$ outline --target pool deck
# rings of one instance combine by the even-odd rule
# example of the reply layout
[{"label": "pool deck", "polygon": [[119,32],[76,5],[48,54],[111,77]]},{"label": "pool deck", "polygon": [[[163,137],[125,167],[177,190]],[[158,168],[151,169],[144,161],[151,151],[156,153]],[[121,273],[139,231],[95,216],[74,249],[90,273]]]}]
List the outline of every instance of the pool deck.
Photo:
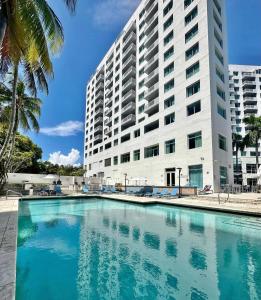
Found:
[{"label": "pool deck", "polygon": [[4,200],[0,198],[0,299],[5,300],[14,299],[15,297],[16,266],[16,259],[17,237],[17,223],[18,203],[18,199]]},{"label": "pool deck", "polygon": [[[177,198],[167,199],[163,198],[141,197],[137,197],[132,195],[120,194],[96,194],[90,195],[78,194],[73,196],[69,195],[68,198],[74,198],[93,197],[100,197],[115,200],[146,205],[159,204],[163,204],[191,208],[241,214],[248,215],[252,215],[257,217],[261,217],[261,194],[244,194],[230,195],[229,201],[227,201],[227,195],[224,194],[220,195],[221,202],[219,203],[217,194],[195,197]],[[15,298],[16,266],[17,232],[18,208],[18,198],[12,198],[10,201],[0,197],[0,300],[10,300]],[[44,197],[51,199],[64,199],[64,197]],[[37,200],[34,196],[33,200]],[[31,198],[25,198],[29,200]]]}]

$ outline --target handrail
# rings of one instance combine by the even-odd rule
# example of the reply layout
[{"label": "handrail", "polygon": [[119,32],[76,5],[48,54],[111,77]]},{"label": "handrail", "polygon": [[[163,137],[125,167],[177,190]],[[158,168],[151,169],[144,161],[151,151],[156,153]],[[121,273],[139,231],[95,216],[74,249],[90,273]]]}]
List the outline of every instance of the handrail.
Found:
[{"label": "handrail", "polygon": [[17,192],[12,190],[7,190],[6,195],[6,201],[8,197],[8,193],[11,192],[15,194],[14,196],[23,196],[22,193]]}]

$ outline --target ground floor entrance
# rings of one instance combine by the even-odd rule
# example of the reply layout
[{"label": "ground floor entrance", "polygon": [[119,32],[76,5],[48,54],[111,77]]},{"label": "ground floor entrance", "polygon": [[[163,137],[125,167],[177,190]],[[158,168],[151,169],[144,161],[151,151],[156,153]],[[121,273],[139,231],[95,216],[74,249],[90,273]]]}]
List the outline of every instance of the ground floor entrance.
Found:
[{"label": "ground floor entrance", "polygon": [[176,169],[174,168],[169,168],[171,169],[167,169],[165,170],[166,176],[166,185],[171,187],[174,186],[175,186],[175,173]]}]

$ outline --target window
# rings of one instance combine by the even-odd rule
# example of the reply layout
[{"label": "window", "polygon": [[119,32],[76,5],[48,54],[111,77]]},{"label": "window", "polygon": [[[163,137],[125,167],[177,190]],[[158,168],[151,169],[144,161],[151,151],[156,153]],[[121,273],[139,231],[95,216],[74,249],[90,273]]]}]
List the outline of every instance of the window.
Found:
[{"label": "window", "polygon": [[185,54],[186,60],[188,60],[198,53],[199,51],[199,43],[196,43],[196,44],[192,46],[192,47],[187,50]]},{"label": "window", "polygon": [[219,34],[218,34],[216,30],[214,30],[214,35],[221,48],[223,48],[223,41]]},{"label": "window", "polygon": [[174,62],[172,62],[172,63],[168,65],[168,66],[164,68],[164,76],[166,76],[173,72],[174,68]]},{"label": "window", "polygon": [[164,24],[163,26],[164,28],[164,32],[168,27],[169,29],[169,27],[173,22],[173,15],[171,16],[170,17]]},{"label": "window", "polygon": [[202,188],[203,186],[203,166],[201,165],[191,165],[193,166],[189,166],[189,185],[195,187]]},{"label": "window", "polygon": [[217,86],[217,93],[220,97],[221,98],[225,101],[226,101],[225,93],[221,88]]},{"label": "window", "polygon": [[139,82],[139,88],[142,88],[144,85],[144,80],[143,80]]},{"label": "window", "polygon": [[202,135],[200,130],[199,132],[198,132],[188,135],[188,148],[191,149],[198,148],[202,146]]},{"label": "window", "polygon": [[141,68],[139,72],[139,76],[140,76],[144,74],[144,68],[145,67]]},{"label": "window", "polygon": [[174,48],[172,45],[164,54],[164,61],[165,61],[171,57],[174,53]]},{"label": "window", "polygon": [[140,160],[140,150],[135,150],[133,153],[133,160],[136,161]]},{"label": "window", "polygon": [[191,3],[193,3],[194,0],[184,0],[184,6],[185,10]]},{"label": "window", "polygon": [[213,0],[213,2],[219,13],[221,16],[222,11],[221,10],[220,4],[219,6],[218,0]]},{"label": "window", "polygon": [[199,92],[200,90],[200,81],[199,81],[195,83],[194,83],[188,87],[187,87],[186,91],[187,97],[189,97]]},{"label": "window", "polygon": [[175,152],[175,139],[171,139],[173,140],[166,141],[165,144],[165,152],[166,154],[170,154]]},{"label": "window", "polygon": [[140,94],[139,97],[139,101],[143,100],[144,98],[144,92]]},{"label": "window", "polygon": [[118,144],[118,139],[114,140],[114,146],[117,146]]},{"label": "window", "polygon": [[246,164],[246,173],[249,174],[256,174],[257,173],[256,169],[256,165],[254,164]]},{"label": "window", "polygon": [[139,114],[144,112],[145,106],[144,104],[138,108],[138,112]]},{"label": "window", "polygon": [[194,27],[185,34],[185,43],[189,42],[193,37],[197,35],[198,31],[198,25],[197,23]]},{"label": "window", "polygon": [[114,156],[113,161],[114,165],[118,165],[118,156]]},{"label": "window", "polygon": [[175,103],[175,99],[174,95],[172,96],[171,96],[168,98],[164,100],[164,107],[165,109],[170,107],[174,105]]},{"label": "window", "polygon": [[221,186],[226,184],[228,183],[228,179],[227,168],[222,166],[220,166],[220,184]]},{"label": "window", "polygon": [[150,123],[145,126],[144,127],[144,132],[145,134],[149,132],[159,128],[159,120],[157,120],[155,121]]},{"label": "window", "polygon": [[159,155],[159,145],[153,145],[155,146],[151,146],[144,149],[144,157],[147,158],[157,156]]},{"label": "window", "polygon": [[198,14],[198,8],[197,6],[193,9],[192,10],[192,11],[185,16],[185,26],[189,24]]},{"label": "window", "polygon": [[136,138],[140,136],[140,129],[136,130],[134,132],[134,138]]},{"label": "window", "polygon": [[200,66],[198,61],[197,63],[193,64],[193,65],[186,69],[186,77],[187,79],[194,75],[195,74],[199,72]]},{"label": "window", "polygon": [[174,88],[174,79],[171,79],[171,80],[164,84],[164,91],[165,93],[169,91]]},{"label": "window", "polygon": [[214,19],[221,32],[222,32],[222,24],[215,12],[213,12]]},{"label": "window", "polygon": [[128,142],[126,141],[130,140],[130,134],[131,133],[127,134],[121,137],[121,143]]},{"label": "window", "polygon": [[197,113],[201,111],[201,101],[196,101],[198,102],[195,102],[187,106],[187,116],[190,116]]},{"label": "window", "polygon": [[227,151],[227,147],[226,138],[224,136],[220,135],[219,136],[219,148],[222,150]]},{"label": "window", "polygon": [[164,39],[164,46],[168,44],[173,38],[174,35],[172,30]]},{"label": "window", "polygon": [[111,148],[111,142],[110,142],[106,144],[105,143],[105,148],[106,150],[110,148]]},{"label": "window", "polygon": [[166,116],[165,117],[165,125],[168,125],[175,122],[175,113],[174,112],[170,114]]},{"label": "window", "polygon": [[217,107],[218,114],[224,118],[225,120],[226,118],[226,110],[223,108],[218,104]]},{"label": "window", "polygon": [[164,16],[172,9],[173,5],[173,0],[171,0],[164,9],[163,12],[163,16]]},{"label": "window", "polygon": [[111,166],[111,158],[107,158],[109,159],[105,159],[104,163],[105,161],[105,167]]},{"label": "window", "polygon": [[219,78],[222,82],[225,82],[224,73],[219,70],[220,69],[216,67],[216,73]]},{"label": "window", "polygon": [[130,153],[124,153],[126,154],[122,154],[121,157],[121,163],[126,163],[130,162]]}]

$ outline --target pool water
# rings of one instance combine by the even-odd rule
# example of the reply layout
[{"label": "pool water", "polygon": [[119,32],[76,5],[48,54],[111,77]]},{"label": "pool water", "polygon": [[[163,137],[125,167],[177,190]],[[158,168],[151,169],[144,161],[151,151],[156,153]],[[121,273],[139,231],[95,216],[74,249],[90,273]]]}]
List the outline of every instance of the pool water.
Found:
[{"label": "pool water", "polygon": [[19,211],[16,300],[34,300],[113,299],[117,300],[146,299],[190,299],[194,300],[209,299],[223,299],[232,300],[261,299],[261,222],[260,218],[246,217],[159,205],[145,206],[92,198],[84,200],[58,200],[28,201],[20,202]]}]

